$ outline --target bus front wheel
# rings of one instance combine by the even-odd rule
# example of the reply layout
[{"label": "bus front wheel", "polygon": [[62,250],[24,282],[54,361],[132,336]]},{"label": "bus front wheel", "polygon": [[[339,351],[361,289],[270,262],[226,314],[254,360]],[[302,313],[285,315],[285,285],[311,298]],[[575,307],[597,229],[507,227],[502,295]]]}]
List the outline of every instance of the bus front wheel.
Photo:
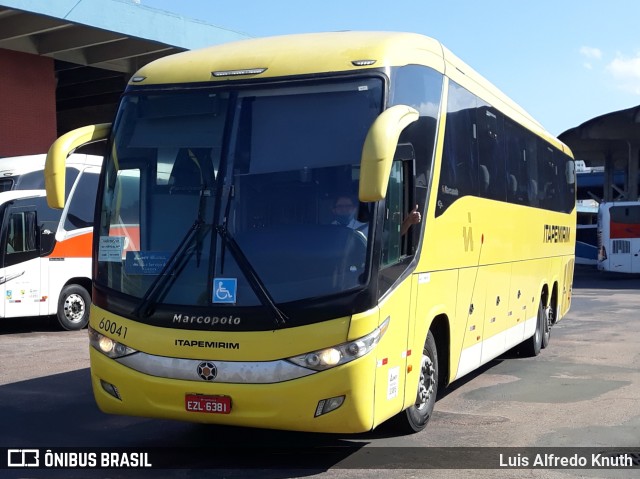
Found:
[{"label": "bus front wheel", "polygon": [[420,368],[420,374],[416,399],[415,403],[394,418],[394,425],[399,432],[410,433],[419,432],[425,428],[433,412],[438,390],[438,358],[436,344],[435,340],[431,331],[429,332],[423,349]]},{"label": "bus front wheel", "polygon": [[64,287],[61,292],[58,304],[57,317],[59,323],[62,328],[66,330],[79,330],[83,328],[87,325],[89,317],[89,310],[91,302],[90,296],[86,289],[79,285],[72,284]]}]

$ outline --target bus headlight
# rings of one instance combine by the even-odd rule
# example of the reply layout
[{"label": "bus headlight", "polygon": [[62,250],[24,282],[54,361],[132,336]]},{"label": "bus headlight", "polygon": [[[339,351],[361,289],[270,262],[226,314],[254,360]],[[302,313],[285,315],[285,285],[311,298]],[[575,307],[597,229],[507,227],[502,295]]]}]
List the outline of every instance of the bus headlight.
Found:
[{"label": "bus headlight", "polygon": [[367,354],[376,346],[388,328],[389,317],[382,324],[372,332],[367,335],[352,341],[331,347],[288,358],[288,361],[300,366],[314,370],[320,371],[344,364]]},{"label": "bus headlight", "polygon": [[113,359],[115,359],[132,354],[138,351],[114,340],[106,336],[91,328],[88,328],[89,339],[91,346],[100,352]]}]

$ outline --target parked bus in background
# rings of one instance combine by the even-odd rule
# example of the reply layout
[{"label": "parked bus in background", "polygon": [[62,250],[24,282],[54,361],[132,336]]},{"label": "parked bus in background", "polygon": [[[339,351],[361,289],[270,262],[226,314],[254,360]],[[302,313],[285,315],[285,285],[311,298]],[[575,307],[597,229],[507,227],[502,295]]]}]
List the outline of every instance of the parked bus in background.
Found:
[{"label": "parked bus in background", "polygon": [[[253,427],[344,433],[368,431],[391,418],[401,431],[420,431],[431,417],[438,390],[515,346],[534,356],[549,343],[551,325],[567,313],[571,300],[576,225],[574,163],[568,148],[549,134],[524,111],[435,40],[415,34],[344,32],[255,39],[177,54],[149,63],[131,78],[113,123],[85,127],[65,134],[51,148],[47,162],[47,195],[51,206],[64,207],[62,172],[66,155],[79,145],[109,138],[98,192],[94,246],[93,302],[89,326],[92,385],[98,405],[104,412]],[[358,228],[338,225],[331,212],[346,195],[356,200]],[[401,223],[417,204],[423,220],[401,235]]]},{"label": "parked bus in background", "polygon": [[[18,189],[39,189],[38,187],[32,188],[21,188],[17,187],[18,180],[24,175],[30,175],[35,172],[39,172],[42,178],[41,182],[44,183],[44,167],[46,158],[46,154],[32,155],[9,157],[0,158],[0,192]],[[41,185],[40,189],[44,188]]]},{"label": "parked bus in background", "polygon": [[[10,318],[55,315],[61,327],[67,330],[81,329],[87,325],[91,300],[91,253],[95,200],[100,168],[93,160],[86,163],[69,165],[66,169],[66,205],[63,211],[47,206],[45,190],[16,190],[0,192],[0,246],[1,250],[0,281],[2,298],[0,310],[0,317],[6,319]],[[17,185],[29,175],[34,175],[30,179],[37,183],[37,176],[44,177],[43,170],[34,170],[18,178]]]},{"label": "parked bus in background", "polygon": [[598,210],[598,269],[602,271],[609,271],[625,273],[640,273],[640,201],[621,201],[617,202],[600,203]]},{"label": "parked bus in background", "polygon": [[[44,179],[44,169],[47,154],[38,154],[36,155],[30,155],[0,158],[0,192],[14,190],[33,190],[45,188]],[[78,175],[86,168],[91,166],[100,167],[102,163],[102,157],[95,155],[73,153],[67,160],[66,165],[66,183],[69,187],[73,186]]]}]

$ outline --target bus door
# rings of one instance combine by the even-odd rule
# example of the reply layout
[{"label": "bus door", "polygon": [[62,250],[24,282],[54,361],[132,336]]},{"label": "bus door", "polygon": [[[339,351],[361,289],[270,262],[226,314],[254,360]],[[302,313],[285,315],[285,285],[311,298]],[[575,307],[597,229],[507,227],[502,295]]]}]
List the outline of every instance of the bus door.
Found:
[{"label": "bus door", "polygon": [[[411,237],[408,232],[402,234],[403,219],[415,204],[413,148],[399,149],[392,166],[387,193],[382,213],[381,244],[380,270],[378,277],[378,294],[382,299],[380,305],[380,321],[389,320],[388,328],[377,350],[378,356],[376,375],[376,398],[375,407],[376,423],[381,416],[385,418],[401,411],[406,400],[411,403],[415,402],[415,397],[405,398],[406,380],[419,377],[419,370],[407,379],[407,362],[414,353],[420,362],[422,348],[411,350],[413,340],[416,297],[411,276],[405,273],[413,257],[413,246]],[[413,395],[416,390],[417,378],[410,390]],[[420,228],[415,225],[411,228]]]},{"label": "bus door", "polygon": [[2,283],[0,291],[3,299],[5,317],[37,316],[40,312],[40,303],[43,296],[41,292],[41,268],[37,214],[35,206],[21,206],[22,202],[17,202],[8,207],[5,211],[1,232],[2,258]]}]

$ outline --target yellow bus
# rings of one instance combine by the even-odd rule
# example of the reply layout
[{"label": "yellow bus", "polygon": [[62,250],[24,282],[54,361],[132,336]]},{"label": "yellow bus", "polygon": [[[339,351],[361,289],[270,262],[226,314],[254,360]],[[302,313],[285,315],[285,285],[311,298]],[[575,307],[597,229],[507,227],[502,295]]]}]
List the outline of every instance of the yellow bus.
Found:
[{"label": "yellow bus", "polygon": [[[575,167],[570,151],[514,103],[435,40],[416,34],[372,32],[342,32],[253,39],[174,55],[151,62],[131,77],[113,122],[76,129],[57,140],[48,153],[46,176],[50,205],[64,206],[62,167],[66,156],[84,143],[108,140],[96,207],[92,306],[89,323],[91,376],[95,399],[103,412],[218,424],[316,432],[354,433],[368,431],[391,419],[400,431],[421,431],[432,415],[438,390],[515,346],[534,356],[549,343],[550,328],[570,307],[575,243]],[[421,222],[402,225],[410,212]]]}]

